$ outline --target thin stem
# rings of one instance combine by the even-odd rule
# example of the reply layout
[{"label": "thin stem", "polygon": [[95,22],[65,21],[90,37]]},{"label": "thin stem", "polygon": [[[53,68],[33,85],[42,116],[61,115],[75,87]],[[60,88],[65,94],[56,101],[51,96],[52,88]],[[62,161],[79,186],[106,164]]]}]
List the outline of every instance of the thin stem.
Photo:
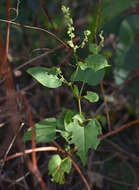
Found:
[{"label": "thin stem", "polygon": [[[78,107],[80,115],[82,114],[81,103],[80,95],[77,97],[75,97],[78,102]],[[73,87],[71,83],[70,87],[72,91],[73,95],[74,95],[73,91]]]},{"label": "thin stem", "polygon": [[25,28],[32,29],[40,31],[47,33],[53,37],[67,48],[68,48],[68,45],[64,42],[57,36],[51,32],[45,29],[39,27],[26,25],[22,25],[22,24],[11,21],[6,20],[2,19],[0,19],[0,22],[5,22],[6,23],[13,24],[19,27],[24,27]]},{"label": "thin stem", "polygon": [[76,54],[76,52],[74,52],[74,55],[76,63],[77,66],[73,77],[72,84],[73,84],[75,80],[79,69],[78,58]]},{"label": "thin stem", "polygon": [[82,114],[81,104],[81,100],[82,99],[78,98],[78,107],[80,115]]},{"label": "thin stem", "polygon": [[91,188],[90,188],[88,183],[86,179],[83,175],[79,167],[78,166],[71,157],[69,157],[72,162],[72,164],[80,176],[84,183],[87,189],[87,190],[91,190]]},{"label": "thin stem", "polygon": [[78,99],[78,105],[80,116],[82,114],[81,103],[81,97],[82,93],[85,83],[84,81],[81,87],[81,88]]},{"label": "thin stem", "polygon": [[[74,55],[76,62],[77,66],[74,74],[73,79],[70,86],[72,90],[72,93],[73,91],[73,87],[72,86],[75,80],[79,69],[78,58],[75,52],[74,51]],[[80,91],[80,93],[78,97],[74,97],[77,99],[78,103],[78,107],[80,115],[82,114],[81,103],[81,99],[80,95],[82,91]],[[84,87],[82,86],[81,90],[84,90],[82,88]],[[73,93],[73,94],[74,94],[75,93]]]},{"label": "thin stem", "polygon": [[30,154],[35,151],[35,152],[48,151],[57,151],[59,150],[55,147],[37,147],[39,148],[25,150],[24,152],[19,152],[9,156],[4,160],[2,160],[4,159],[0,160],[0,162],[6,161],[19,157],[24,156],[24,154]]},{"label": "thin stem", "polygon": [[82,94],[82,93],[85,83],[86,82],[83,82],[81,87],[80,94],[80,98]]},{"label": "thin stem", "polygon": [[95,42],[98,46],[97,34],[97,31],[98,27],[100,14],[101,10],[101,5],[102,1],[100,0],[98,0],[98,7],[96,20],[96,24],[94,34]]},{"label": "thin stem", "polygon": [[118,133],[129,127],[130,127],[138,123],[139,123],[139,119],[135,120],[134,120],[125,124],[119,128],[116,129],[107,133],[105,135],[98,137],[102,140],[108,137]]},{"label": "thin stem", "polygon": [[76,68],[73,78],[72,83],[73,84],[76,78],[78,72],[79,66],[79,64]]}]

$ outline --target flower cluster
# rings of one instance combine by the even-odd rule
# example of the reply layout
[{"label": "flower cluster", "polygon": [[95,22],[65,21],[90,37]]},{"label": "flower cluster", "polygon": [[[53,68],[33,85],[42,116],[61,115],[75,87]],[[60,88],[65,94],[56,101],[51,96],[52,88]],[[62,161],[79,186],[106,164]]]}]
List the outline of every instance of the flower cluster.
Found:
[{"label": "flower cluster", "polygon": [[71,40],[67,41],[68,45],[72,48],[73,48],[73,49],[75,53],[78,48],[82,48],[84,47],[86,42],[88,42],[88,36],[92,33],[88,30],[84,31],[84,39],[80,45],[81,46],[75,45],[74,46],[73,39],[75,36],[74,32],[75,30],[74,26],[73,25],[73,21],[70,14],[69,9],[67,6],[66,8],[63,4],[62,9],[62,10],[64,14],[65,22],[68,27],[68,29],[67,33],[70,39]]},{"label": "flower cluster", "polygon": [[64,14],[66,25],[68,26],[68,30],[67,33],[70,38],[71,39],[67,42],[70,47],[74,49],[74,52],[76,52],[76,50],[78,47],[73,44],[73,38],[75,37],[74,30],[75,30],[73,26],[73,21],[70,14],[69,9],[67,6],[66,8],[63,4],[62,9],[62,10]]},{"label": "flower cluster", "polygon": [[100,47],[104,47],[104,42],[103,31],[101,31],[99,35],[100,39],[99,47],[100,45]]},{"label": "flower cluster", "polygon": [[82,48],[86,45],[84,44],[88,42],[88,36],[92,33],[88,30],[84,31],[84,38],[80,46]]}]

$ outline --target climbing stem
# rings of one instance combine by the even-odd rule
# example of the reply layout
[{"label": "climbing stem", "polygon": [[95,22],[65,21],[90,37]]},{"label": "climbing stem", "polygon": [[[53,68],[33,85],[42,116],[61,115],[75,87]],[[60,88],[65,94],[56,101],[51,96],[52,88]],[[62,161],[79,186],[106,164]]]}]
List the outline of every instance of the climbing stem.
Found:
[{"label": "climbing stem", "polygon": [[80,92],[80,98],[82,94],[82,93],[85,83],[84,81],[83,81]]},{"label": "climbing stem", "polygon": [[74,55],[76,63],[77,66],[73,77],[72,84],[73,84],[75,80],[79,69],[78,58],[75,52],[74,51]]},{"label": "climbing stem", "polygon": [[81,100],[82,99],[78,98],[78,107],[80,115],[82,114],[81,104]]}]

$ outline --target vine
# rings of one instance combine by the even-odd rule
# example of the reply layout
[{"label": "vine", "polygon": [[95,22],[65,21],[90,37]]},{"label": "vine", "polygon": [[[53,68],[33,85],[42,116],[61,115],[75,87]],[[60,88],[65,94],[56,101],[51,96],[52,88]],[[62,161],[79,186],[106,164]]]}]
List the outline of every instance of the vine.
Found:
[{"label": "vine", "polygon": [[[83,90],[85,85],[88,84],[93,86],[99,84],[103,78],[105,73],[105,68],[110,66],[109,65],[106,59],[100,52],[104,45],[104,39],[101,32],[99,36],[100,38],[100,44],[90,44],[89,48],[90,52],[88,56],[84,61],[80,61],[77,53],[77,49],[84,47],[88,41],[88,38],[91,33],[89,30],[84,31],[84,38],[80,44],[81,45],[75,45],[73,41],[75,37],[75,29],[73,25],[73,21],[70,14],[68,7],[62,6],[62,10],[64,15],[65,23],[67,27],[67,34],[69,38],[67,42],[68,46],[73,49],[74,56],[75,60],[75,70],[72,74],[68,79],[64,77],[64,73],[62,72],[60,67],[53,67],[49,68],[45,67],[33,67],[28,69],[27,72],[41,84],[48,88],[57,88],[64,84],[68,86],[71,90],[75,99],[77,100],[78,106],[78,112],[71,110],[67,109],[63,109],[62,113],[59,118],[47,118],[35,124],[36,138],[36,143],[45,142],[50,142],[56,139],[61,137],[65,139],[65,151],[68,153],[63,155],[57,154],[53,155],[49,162],[48,169],[49,169],[49,173],[52,177],[52,181],[56,181],[57,183],[64,184],[65,180],[64,174],[70,172],[71,168],[71,160],[69,156],[72,156],[73,153],[77,153],[81,160],[84,166],[87,161],[87,153],[90,148],[96,149],[100,142],[98,136],[102,134],[102,130],[101,126],[99,122],[96,118],[87,118],[82,111],[82,99],[87,99],[90,103],[94,103],[99,100],[99,96],[96,92],[88,91],[83,96]],[[31,140],[32,129],[30,127],[24,136],[24,141]],[[79,88],[78,81],[82,82],[81,88]],[[70,148],[72,144],[74,147]]]}]

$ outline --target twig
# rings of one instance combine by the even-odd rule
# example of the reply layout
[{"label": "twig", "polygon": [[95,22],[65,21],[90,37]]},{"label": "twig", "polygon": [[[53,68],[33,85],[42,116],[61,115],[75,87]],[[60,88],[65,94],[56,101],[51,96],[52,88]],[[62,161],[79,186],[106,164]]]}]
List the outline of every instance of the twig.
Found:
[{"label": "twig", "polygon": [[88,183],[86,179],[83,175],[79,167],[78,166],[71,157],[69,157],[71,160],[74,167],[81,177],[83,181],[86,186],[87,190],[91,190],[91,188],[90,188]]},{"label": "twig", "polygon": [[131,127],[131,126],[136,124],[139,123],[139,119],[135,120],[134,120],[125,124],[119,128],[109,132],[104,135],[100,136],[99,138],[102,140],[108,137],[118,133],[129,127]]},{"label": "twig", "polygon": [[18,70],[24,67],[29,64],[39,60],[52,53],[53,53],[58,50],[62,49],[64,46],[65,45],[59,45],[59,46],[53,49],[38,56],[27,61],[23,64],[15,68],[14,71]]},{"label": "twig", "polygon": [[17,132],[13,138],[13,139],[6,152],[4,156],[4,160],[3,158],[4,162],[2,163],[1,170],[2,172],[5,162],[5,161],[9,152],[13,145],[15,141],[17,136],[21,130],[24,125],[24,123],[22,123],[19,128]]},{"label": "twig", "polygon": [[135,162],[139,163],[139,157],[132,153],[128,152],[123,149],[118,145],[107,139],[103,139],[105,140],[103,141],[109,145],[111,145],[113,150],[115,150],[119,153],[123,155],[125,159],[127,156],[127,159],[131,159],[133,161],[137,161]]},{"label": "twig", "polygon": [[138,183],[137,176],[132,166],[130,165],[132,164],[128,164],[130,163],[125,160],[123,160],[123,164],[126,164],[130,170],[132,174],[132,175],[134,178],[134,185],[133,183],[134,190],[137,190]]},{"label": "twig", "polygon": [[114,153],[114,154],[107,158],[101,161],[93,161],[93,165],[99,165],[104,164],[104,163],[109,161],[117,157],[118,155],[118,153]]},{"label": "twig", "polygon": [[62,44],[67,48],[68,48],[68,45],[64,42],[58,37],[54,34],[47,30],[39,27],[26,25],[22,25],[22,24],[11,21],[6,20],[2,19],[0,19],[1,22],[10,23],[8,24],[13,24],[19,27],[24,27],[25,28],[32,29],[40,31],[47,33],[52,36],[56,39],[58,40],[56,41],[58,41]]},{"label": "twig", "polygon": [[97,35],[97,32],[98,26],[100,14],[101,8],[101,2],[102,4],[101,0],[98,0],[98,7],[96,20],[96,24],[94,33],[95,43],[98,44],[96,33]]},{"label": "twig", "polygon": [[60,68],[64,63],[67,63],[70,57],[71,55],[72,57],[73,51],[72,49],[71,49],[66,56],[61,62],[59,65]]},{"label": "twig", "polygon": [[23,94],[21,94],[22,99],[23,98],[26,108],[28,116],[29,123],[29,127],[30,125],[32,130],[31,131],[31,135],[32,149],[33,150],[32,155],[32,161],[34,168],[37,168],[37,165],[36,152],[34,151],[36,147],[36,139],[35,128],[34,123],[32,117],[31,111],[30,108],[29,103],[25,95]]},{"label": "twig", "polygon": [[[26,87],[22,88],[22,89],[15,92],[15,96],[18,96],[20,94],[24,94],[25,92],[26,91],[32,88],[37,84],[38,84],[36,81],[32,83]],[[0,118],[4,118],[2,117],[7,116],[11,113],[6,113],[4,114],[0,114]],[[5,96],[0,98],[0,102],[5,100],[9,97]],[[6,114],[7,114],[7,115],[6,116]]]},{"label": "twig", "polygon": [[35,150],[31,149],[26,150],[23,152],[25,153],[21,152],[8,156],[5,161],[4,159],[0,160],[0,162],[7,161],[11,160],[18,157],[24,156],[24,154],[30,154],[34,151],[38,152],[47,151],[57,151],[59,150],[55,147],[37,147],[39,148],[35,148]]},{"label": "twig", "polygon": [[[107,102],[105,96],[103,85],[103,81],[101,81],[100,86],[104,101],[105,108],[107,120],[108,126],[109,131],[111,131],[111,130],[110,116],[109,115]],[[98,44],[97,35],[96,37],[98,27],[100,14],[101,8],[102,0],[98,0],[98,7],[96,20],[96,24],[94,34],[95,42],[98,46]]]},{"label": "twig", "polygon": [[107,180],[112,182],[113,183],[119,184],[129,187],[133,187],[134,185],[133,184],[129,184],[123,181],[120,181],[116,179],[114,179],[105,175],[105,176],[102,175],[103,178]]},{"label": "twig", "polygon": [[49,13],[46,5],[46,1],[45,0],[41,0],[41,6],[43,10],[45,15],[48,19],[50,23],[53,28],[53,29],[56,33],[56,30],[52,19]]}]

